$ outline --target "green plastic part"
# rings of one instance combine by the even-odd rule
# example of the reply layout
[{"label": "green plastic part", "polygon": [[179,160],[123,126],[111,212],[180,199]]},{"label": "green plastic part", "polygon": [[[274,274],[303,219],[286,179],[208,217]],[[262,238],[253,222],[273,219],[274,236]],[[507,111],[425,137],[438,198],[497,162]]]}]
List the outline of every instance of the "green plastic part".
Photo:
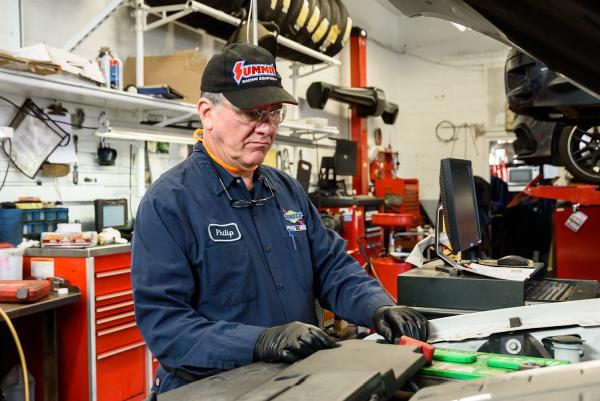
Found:
[{"label": "green plastic part", "polygon": [[546,366],[552,366],[568,364],[568,361],[523,356],[507,355],[468,351],[436,348],[432,364],[433,365],[422,368],[418,373],[423,376],[432,376],[458,380],[466,380],[489,377],[517,370],[536,368]]},{"label": "green plastic part", "polygon": [[456,350],[440,349],[435,349],[434,355],[433,359],[437,361],[442,361],[449,362],[466,364],[473,363],[477,360],[477,354],[476,352]]},{"label": "green plastic part", "polygon": [[521,370],[549,366],[553,366],[570,363],[568,361],[522,356],[495,355],[497,356],[492,357],[487,360],[487,366],[515,370]]}]

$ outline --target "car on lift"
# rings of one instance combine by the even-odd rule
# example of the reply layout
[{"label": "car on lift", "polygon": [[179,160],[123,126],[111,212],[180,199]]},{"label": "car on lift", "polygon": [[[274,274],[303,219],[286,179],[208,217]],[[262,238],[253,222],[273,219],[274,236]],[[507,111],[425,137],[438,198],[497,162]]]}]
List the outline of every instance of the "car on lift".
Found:
[{"label": "car on lift", "polygon": [[528,164],[539,164],[546,163],[564,166],[579,181],[600,184],[600,61],[596,50],[600,44],[600,8],[595,0],[545,0],[450,0],[442,1],[420,0],[388,0],[392,5],[408,16],[430,16],[452,21],[496,39],[514,48],[508,55],[505,70],[505,85],[509,108],[518,114],[513,126],[517,138],[514,144],[515,151],[519,158]]},{"label": "car on lift", "polygon": [[516,136],[513,146],[518,158],[528,164],[550,164],[564,167],[579,181],[594,183],[600,183],[600,100],[572,83],[534,58],[514,48],[508,54],[505,67],[505,87],[509,109],[518,114],[513,123],[513,131]]}]

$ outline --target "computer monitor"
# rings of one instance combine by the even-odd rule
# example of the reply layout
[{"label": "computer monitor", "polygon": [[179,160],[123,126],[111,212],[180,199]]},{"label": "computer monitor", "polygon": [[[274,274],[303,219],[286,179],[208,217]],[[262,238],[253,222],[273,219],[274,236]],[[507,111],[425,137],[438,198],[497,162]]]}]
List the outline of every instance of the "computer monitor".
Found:
[{"label": "computer monitor", "polygon": [[98,199],[94,200],[95,214],[95,223],[96,231],[100,232],[105,228],[111,227],[119,230],[128,229],[128,206],[127,199],[123,198],[121,199]]},{"label": "computer monitor", "polygon": [[357,173],[357,143],[354,141],[342,139],[336,139],[336,144],[334,157],[335,171],[335,175],[342,175],[355,176]]},{"label": "computer monitor", "polygon": [[454,262],[443,253],[439,246],[439,234],[441,230],[441,214],[443,217],[445,230],[448,236],[453,253],[469,249],[481,243],[481,236],[471,161],[458,159],[447,158],[441,160],[440,173],[440,195],[441,201],[436,218],[436,249],[438,256],[451,265],[456,267]]},{"label": "computer monitor", "polygon": [[523,190],[532,180],[538,176],[540,170],[539,166],[523,165],[525,166],[508,167],[507,170],[508,180],[507,184],[510,192],[519,192]]}]

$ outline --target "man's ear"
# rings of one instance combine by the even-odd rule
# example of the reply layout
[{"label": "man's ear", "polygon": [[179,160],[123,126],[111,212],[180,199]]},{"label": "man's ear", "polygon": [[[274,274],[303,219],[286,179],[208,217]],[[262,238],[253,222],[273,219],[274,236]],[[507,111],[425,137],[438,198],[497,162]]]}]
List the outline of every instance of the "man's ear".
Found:
[{"label": "man's ear", "polygon": [[197,103],[197,111],[200,119],[202,123],[203,130],[208,130],[212,129],[213,123],[215,116],[215,105],[206,98],[200,98]]}]

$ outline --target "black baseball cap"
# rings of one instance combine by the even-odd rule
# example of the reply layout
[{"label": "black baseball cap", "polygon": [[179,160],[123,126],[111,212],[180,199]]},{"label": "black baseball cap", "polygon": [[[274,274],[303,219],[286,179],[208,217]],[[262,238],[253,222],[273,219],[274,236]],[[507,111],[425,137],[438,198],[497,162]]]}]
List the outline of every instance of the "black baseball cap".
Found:
[{"label": "black baseball cap", "polygon": [[222,51],[211,58],[204,70],[201,82],[201,90],[214,93],[222,93],[227,100],[235,106],[241,109],[252,109],[273,104],[282,103],[298,104],[295,98],[282,87],[281,77],[277,71],[274,57],[267,49],[245,43],[234,43],[225,47]]}]

